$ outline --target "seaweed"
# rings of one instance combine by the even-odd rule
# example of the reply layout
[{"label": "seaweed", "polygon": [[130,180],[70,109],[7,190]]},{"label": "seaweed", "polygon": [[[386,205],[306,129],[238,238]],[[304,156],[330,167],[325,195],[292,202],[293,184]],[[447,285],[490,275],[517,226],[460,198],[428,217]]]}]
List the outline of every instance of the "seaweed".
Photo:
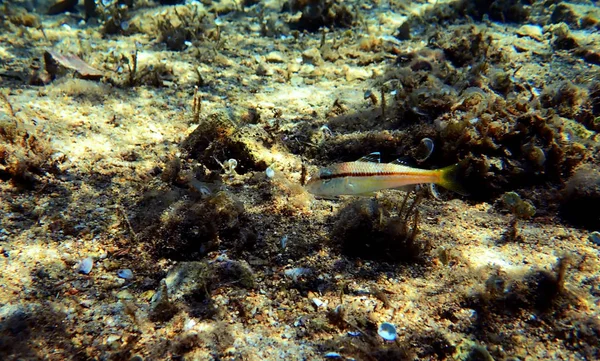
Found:
[{"label": "seaweed", "polygon": [[0,91],[0,98],[6,110],[6,113],[0,113],[0,180],[10,180],[12,184],[18,187],[28,189],[32,189],[47,172],[58,172],[55,161],[52,157],[54,151],[47,140],[42,137],[35,131],[29,130],[17,115],[7,95]]},{"label": "seaweed", "polygon": [[191,43],[196,42],[203,37],[207,27],[204,22],[206,14],[202,13],[197,5],[189,7],[174,7],[161,16],[156,19],[156,28],[158,32],[158,37],[160,42],[165,44],[168,49],[174,51],[182,51]]},{"label": "seaweed", "polygon": [[301,12],[300,19],[292,19],[289,23],[290,27],[295,30],[306,30],[312,32],[318,31],[321,28],[336,27],[340,27],[344,28],[352,26],[355,20],[354,16],[350,11],[347,6],[342,4],[342,1],[336,0],[293,0],[284,3],[282,11],[289,11],[293,13]]},{"label": "seaweed", "polygon": [[422,190],[412,194],[407,192],[398,210],[393,202],[370,199],[363,199],[351,202],[339,211],[332,232],[332,238],[341,244],[342,253],[350,257],[395,262],[416,262],[423,261],[425,254],[430,248],[429,244],[424,240],[417,240],[419,218],[418,205],[424,195]]}]

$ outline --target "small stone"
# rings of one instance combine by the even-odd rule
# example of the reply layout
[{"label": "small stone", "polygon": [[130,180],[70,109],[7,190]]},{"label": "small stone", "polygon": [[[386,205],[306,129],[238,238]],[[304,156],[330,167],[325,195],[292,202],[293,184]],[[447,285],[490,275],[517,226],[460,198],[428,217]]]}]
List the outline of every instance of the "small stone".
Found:
[{"label": "small stone", "polygon": [[279,52],[274,51],[269,53],[265,56],[265,60],[268,62],[273,63],[282,63],[285,61],[283,57],[280,52]]},{"label": "small stone", "polygon": [[526,37],[524,36],[526,36],[531,38],[537,41],[542,41],[543,37],[542,30],[540,26],[532,25],[523,25],[515,32],[520,36]]},{"label": "small stone", "polygon": [[117,276],[123,279],[128,280],[133,278],[133,272],[129,269],[121,269],[117,271]]},{"label": "small stone", "polygon": [[258,66],[256,69],[256,74],[260,76],[268,76],[273,74],[273,72],[270,68],[265,65],[261,63]]},{"label": "small stone", "polygon": [[94,263],[92,257],[87,257],[81,261],[78,267],[78,271],[79,273],[88,274],[91,272]]},{"label": "small stone", "polygon": [[322,63],[323,61],[320,51],[316,48],[312,48],[305,50],[302,54],[302,59],[304,63],[309,63],[314,65],[318,65]]},{"label": "small stone", "polygon": [[127,290],[122,290],[118,292],[116,296],[117,298],[123,300],[132,299],[134,298],[132,294]]},{"label": "small stone", "polygon": [[347,81],[360,80],[364,80],[368,79],[372,76],[371,75],[369,71],[362,68],[359,68],[346,66],[344,70],[345,70],[345,77]]},{"label": "small stone", "polygon": [[151,303],[150,320],[154,321],[158,321],[165,322],[171,319],[178,311],[176,305],[171,302],[169,298],[169,294],[167,286],[167,282],[163,279],[160,284],[159,288],[152,298]]},{"label": "small stone", "polygon": [[393,341],[395,340],[397,335],[395,326],[394,325],[390,323],[384,322],[379,326],[378,331],[379,336],[383,338],[384,340],[389,341]]}]

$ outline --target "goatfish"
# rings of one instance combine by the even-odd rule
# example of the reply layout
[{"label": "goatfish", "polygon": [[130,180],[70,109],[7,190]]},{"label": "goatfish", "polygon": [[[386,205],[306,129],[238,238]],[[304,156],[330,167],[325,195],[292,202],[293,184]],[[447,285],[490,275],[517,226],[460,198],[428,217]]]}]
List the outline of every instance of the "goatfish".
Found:
[{"label": "goatfish", "polygon": [[380,163],[380,152],[374,152],[353,162],[338,163],[328,167],[322,168],[308,178],[305,186],[308,191],[317,197],[326,198],[334,198],[341,195],[368,195],[381,190],[403,188],[407,186],[426,183],[435,184],[463,195],[468,194],[458,180],[459,176],[460,163],[438,169],[429,170],[410,167],[399,160],[389,163]]}]

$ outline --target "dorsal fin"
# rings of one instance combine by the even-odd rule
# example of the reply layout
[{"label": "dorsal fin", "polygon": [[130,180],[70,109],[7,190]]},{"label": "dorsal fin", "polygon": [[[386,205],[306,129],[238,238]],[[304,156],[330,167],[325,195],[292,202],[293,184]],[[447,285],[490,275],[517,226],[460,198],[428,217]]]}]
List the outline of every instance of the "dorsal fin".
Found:
[{"label": "dorsal fin", "polygon": [[401,157],[403,158],[399,158],[391,162],[391,164],[402,165],[407,166],[411,166],[411,163],[409,158],[407,157]]},{"label": "dorsal fin", "polygon": [[364,156],[357,160],[357,162],[369,162],[380,163],[380,152],[374,152]]}]

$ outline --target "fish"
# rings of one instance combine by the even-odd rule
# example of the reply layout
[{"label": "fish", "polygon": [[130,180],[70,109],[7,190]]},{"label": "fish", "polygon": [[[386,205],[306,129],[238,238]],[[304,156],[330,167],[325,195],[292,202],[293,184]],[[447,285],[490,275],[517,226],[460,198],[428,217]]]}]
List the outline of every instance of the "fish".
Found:
[{"label": "fish", "polygon": [[380,163],[380,152],[374,152],[353,162],[338,163],[318,170],[307,179],[305,186],[308,192],[319,198],[335,198],[342,195],[369,195],[381,190],[402,188],[413,185],[422,184],[436,184],[462,195],[469,195],[459,180],[461,163],[457,163],[443,168],[430,170],[411,167],[398,160],[388,163]]}]

